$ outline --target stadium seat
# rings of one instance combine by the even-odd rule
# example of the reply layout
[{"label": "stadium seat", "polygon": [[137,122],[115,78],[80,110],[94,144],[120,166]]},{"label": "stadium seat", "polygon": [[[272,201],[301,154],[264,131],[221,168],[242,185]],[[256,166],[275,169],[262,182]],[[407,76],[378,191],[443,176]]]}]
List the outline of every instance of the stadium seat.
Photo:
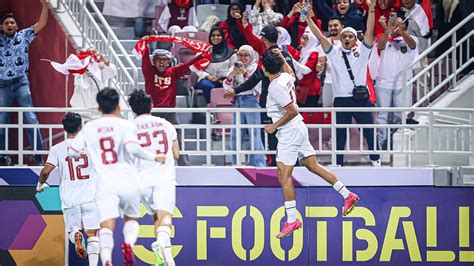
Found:
[{"label": "stadium seat", "polygon": [[210,15],[214,15],[218,17],[222,20],[225,20],[227,17],[227,13],[228,5],[218,4],[212,5],[214,4],[205,4],[203,5],[199,5],[195,8],[197,8],[197,16],[199,25],[201,25],[204,20]]},{"label": "stadium seat", "polygon": [[[226,108],[233,107],[232,99],[228,99],[224,98],[225,89],[223,88],[215,88],[211,90],[211,95],[210,100],[209,107],[214,108]],[[231,125],[232,123],[232,113],[220,112],[214,113],[215,123],[216,124]],[[222,130],[218,129],[216,131],[215,129],[216,136],[220,134]],[[226,129],[225,131],[226,133],[230,133],[230,129]]]}]

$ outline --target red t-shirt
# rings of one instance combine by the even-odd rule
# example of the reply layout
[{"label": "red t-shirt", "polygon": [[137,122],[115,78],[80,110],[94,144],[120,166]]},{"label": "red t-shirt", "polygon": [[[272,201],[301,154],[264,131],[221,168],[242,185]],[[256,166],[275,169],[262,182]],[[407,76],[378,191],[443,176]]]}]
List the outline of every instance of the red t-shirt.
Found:
[{"label": "red t-shirt", "polygon": [[176,84],[177,80],[185,75],[189,71],[189,67],[196,62],[203,58],[201,55],[195,57],[191,60],[177,66],[167,68],[165,72],[159,72],[157,68],[152,63],[149,54],[148,48],[146,48],[145,55],[142,59],[142,71],[145,81],[145,91],[150,94],[153,100],[153,107],[176,107]]},{"label": "red t-shirt", "polygon": [[[299,85],[310,88],[308,95],[312,96],[321,94],[321,91],[320,80],[317,75],[318,73],[316,70],[316,66],[318,62],[319,57],[319,53],[317,52],[312,52],[309,57],[308,60],[305,65],[313,71],[308,74],[304,75],[302,79],[297,81],[297,85]],[[294,58],[295,60],[299,61],[301,53],[301,51],[297,51],[297,53]]]}]

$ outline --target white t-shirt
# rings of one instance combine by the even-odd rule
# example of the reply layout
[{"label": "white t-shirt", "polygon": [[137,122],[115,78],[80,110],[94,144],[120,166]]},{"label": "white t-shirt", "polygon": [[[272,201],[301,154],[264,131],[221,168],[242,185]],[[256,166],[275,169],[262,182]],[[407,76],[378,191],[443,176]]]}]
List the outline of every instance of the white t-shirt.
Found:
[{"label": "white t-shirt", "polygon": [[158,185],[161,178],[176,179],[175,167],[172,147],[173,145],[173,141],[177,139],[177,133],[175,127],[165,119],[146,114],[135,117],[134,123],[137,125],[137,136],[141,146],[145,149],[154,154],[166,154],[166,159],[164,164],[140,159],[137,162],[137,166],[141,180],[142,185],[145,187]]},{"label": "white t-shirt", "polygon": [[[376,86],[391,87],[395,84],[395,88],[402,89],[402,82],[403,72],[413,61],[418,55],[418,39],[412,35],[410,36],[415,40],[416,44],[415,49],[410,49],[401,36],[396,37],[393,41],[387,42],[385,49],[382,50],[380,56],[380,64],[378,70],[377,81]],[[407,71],[407,79],[411,79],[413,75],[413,71]],[[405,50],[405,53],[401,52]],[[414,68],[417,68],[416,64]]]},{"label": "white t-shirt", "polygon": [[[294,83],[295,81],[294,77],[287,73],[281,73],[278,77],[274,79],[270,82],[268,92],[266,105],[267,111],[267,115],[271,118],[273,123],[274,123],[283,117],[287,111],[285,109],[288,105],[293,104],[297,106],[296,102],[295,87]],[[290,127],[298,122],[302,121],[302,117],[299,113],[298,115],[288,122],[280,127],[278,128],[285,128]]]},{"label": "white t-shirt", "polygon": [[106,186],[112,189],[116,188],[121,189],[127,186],[138,186],[137,171],[135,164],[135,158],[125,150],[125,145],[130,142],[139,143],[136,134],[136,126],[132,122],[113,115],[104,115],[99,118],[85,124],[70,145],[74,152],[79,152],[86,148],[90,158],[94,165],[94,169],[97,174],[97,182],[99,187]]},{"label": "white t-shirt", "polygon": [[68,148],[71,143],[72,143],[73,139],[66,139],[66,140],[53,146],[49,153],[46,163],[58,168],[60,179],[60,196],[63,210],[85,203],[94,201],[96,189],[96,180],[91,174],[92,166],[86,153],[75,159],[67,156]]},{"label": "white t-shirt", "polygon": [[[331,62],[329,58],[326,59],[325,71],[325,75],[324,84],[332,84],[332,80],[331,73],[332,71]],[[331,37],[331,41],[334,46],[341,47],[341,45],[342,45],[340,40],[335,40],[332,38]],[[320,56],[326,56],[324,52],[324,50],[320,44],[318,47],[318,52],[320,52]]]},{"label": "white t-shirt", "polygon": [[[351,79],[349,74],[342,54],[344,49],[335,45],[332,45],[326,53],[331,62],[332,68],[332,73],[331,71],[333,86],[333,97],[352,97],[352,92],[354,88],[354,84]],[[372,46],[368,46],[362,41],[357,47],[349,52],[346,52],[347,57],[354,76],[355,85],[360,86],[366,85],[367,69],[369,58],[372,48]]]}]

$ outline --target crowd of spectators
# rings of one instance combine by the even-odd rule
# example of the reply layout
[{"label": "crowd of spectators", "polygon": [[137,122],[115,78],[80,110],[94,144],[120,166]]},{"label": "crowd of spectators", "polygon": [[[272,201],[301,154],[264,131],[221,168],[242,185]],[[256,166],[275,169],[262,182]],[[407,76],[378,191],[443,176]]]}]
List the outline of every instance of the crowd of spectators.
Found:
[{"label": "crowd of spectators", "polygon": [[[298,78],[296,82],[296,101],[300,107],[365,107],[376,106],[383,107],[412,105],[411,92],[402,92],[401,74],[412,61],[429,46],[433,27],[432,2],[445,10],[443,18],[448,17],[441,25],[448,23],[451,18],[461,13],[458,1],[413,0],[340,0],[336,2],[329,0],[264,0],[248,1],[198,0],[140,0],[138,6],[131,9],[123,8],[135,1],[121,1],[104,0],[104,14],[128,17],[132,16],[135,20],[135,35],[137,39],[144,38],[151,34],[175,34],[180,31],[208,31],[208,41],[212,46],[211,63],[204,69],[197,69],[193,64],[203,58],[199,55],[187,62],[180,62],[173,66],[174,56],[169,50],[159,49],[146,51],[152,56],[143,58],[142,67],[146,90],[152,97],[156,107],[175,107],[178,80],[191,72],[198,77],[194,88],[202,92],[207,103],[211,102],[211,91],[216,88],[225,88],[225,97],[232,97],[235,108],[265,107],[269,81],[261,70],[259,57],[267,50],[280,50]],[[10,106],[12,97],[17,97],[18,104],[22,105],[21,96],[8,94],[7,88],[23,88],[29,94],[27,71],[28,60],[27,47],[39,30],[45,18],[42,13],[39,24],[18,32],[12,32],[8,23],[17,20],[12,16],[3,18],[2,23],[4,32],[0,37],[0,92],[3,106]],[[90,75],[75,76],[75,93],[70,102],[72,106],[95,107],[85,99],[85,93],[96,94],[107,80],[115,75],[115,66],[109,64],[107,58],[103,55],[101,65],[103,79],[98,82]],[[370,113],[338,112],[336,123],[351,124],[353,116],[357,123],[401,123],[400,113],[390,114],[386,112]],[[383,129],[377,131],[377,140],[374,144],[373,130],[362,130],[369,149],[387,149],[388,131]],[[204,4],[228,4],[227,15],[217,14],[200,19],[195,7]],[[24,41],[23,65],[9,60],[7,55],[11,39]],[[264,124],[272,121],[263,113],[241,113],[240,121],[244,124]],[[253,150],[263,150],[264,133],[260,130],[251,129],[240,132],[251,136]],[[248,163],[257,166],[274,165],[274,158],[252,155]],[[345,150],[346,129],[337,129],[337,150]],[[43,150],[40,131],[27,130],[29,140],[33,140],[33,134],[38,134],[37,149]],[[355,99],[355,88],[364,87],[368,96],[361,101]],[[176,113],[168,113],[164,117],[174,124],[179,123]],[[39,123],[33,113],[25,113],[27,123]],[[276,149],[276,138],[270,134],[268,138],[269,149]],[[5,145],[4,128],[0,133],[0,151]],[[231,148],[236,149],[235,130],[231,131]],[[370,155],[373,165],[381,164],[378,155]],[[8,122],[8,114],[0,113],[1,124]],[[151,19],[155,19],[161,30],[150,27]],[[190,164],[184,156],[180,161],[181,166]],[[428,60],[424,60],[414,71],[426,66]],[[24,106],[33,106],[29,96]],[[338,155],[338,164],[344,164],[343,157]],[[5,64],[17,70],[6,69]],[[91,46],[90,51],[98,52]]]}]

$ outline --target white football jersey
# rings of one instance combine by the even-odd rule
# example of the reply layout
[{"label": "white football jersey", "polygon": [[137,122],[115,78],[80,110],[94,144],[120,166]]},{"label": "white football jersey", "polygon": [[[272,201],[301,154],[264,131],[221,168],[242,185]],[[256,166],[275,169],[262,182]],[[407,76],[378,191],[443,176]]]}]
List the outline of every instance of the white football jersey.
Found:
[{"label": "white football jersey", "polygon": [[165,163],[161,164],[156,162],[139,159],[137,165],[140,174],[142,186],[152,186],[159,185],[159,180],[165,178],[172,179],[176,179],[173,151],[172,152],[173,141],[177,139],[177,133],[175,127],[165,119],[147,114],[143,114],[135,118],[134,122],[137,127],[137,137],[142,147],[153,154],[165,154],[166,158]]},{"label": "white football jersey", "polygon": [[[271,118],[274,123],[283,117],[287,111],[285,109],[288,105],[293,104],[297,106],[296,102],[295,87],[294,83],[296,78],[287,73],[281,73],[278,77],[272,80],[269,86],[266,105],[267,111],[267,115]],[[302,116],[299,114],[288,122],[279,128],[283,128],[290,127],[295,124],[302,120]]]},{"label": "white football jersey", "polygon": [[93,202],[96,190],[96,181],[91,174],[91,163],[86,153],[75,159],[67,156],[69,144],[70,145],[74,139],[66,139],[66,140],[53,146],[49,153],[46,163],[58,168],[60,179],[60,195],[63,210],[88,202]]},{"label": "white football jersey", "polygon": [[98,186],[106,186],[112,189],[116,188],[121,189],[127,186],[138,186],[137,171],[135,164],[135,158],[125,150],[125,145],[130,142],[139,143],[136,134],[136,127],[132,122],[113,115],[104,115],[86,124],[85,124],[69,147],[76,152],[79,152],[86,148],[90,158],[94,165],[94,169],[97,174]]}]

